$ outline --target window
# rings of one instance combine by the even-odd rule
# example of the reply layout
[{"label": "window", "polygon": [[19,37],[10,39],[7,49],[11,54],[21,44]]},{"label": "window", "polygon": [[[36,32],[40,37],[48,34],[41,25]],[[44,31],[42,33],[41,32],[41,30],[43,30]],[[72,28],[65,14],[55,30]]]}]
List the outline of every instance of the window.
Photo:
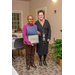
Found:
[{"label": "window", "polygon": [[17,28],[21,27],[21,13],[12,13],[12,29],[17,29]]},{"label": "window", "polygon": [[22,30],[23,24],[23,11],[19,10],[12,10],[12,32],[13,32],[19,27],[21,27]]}]

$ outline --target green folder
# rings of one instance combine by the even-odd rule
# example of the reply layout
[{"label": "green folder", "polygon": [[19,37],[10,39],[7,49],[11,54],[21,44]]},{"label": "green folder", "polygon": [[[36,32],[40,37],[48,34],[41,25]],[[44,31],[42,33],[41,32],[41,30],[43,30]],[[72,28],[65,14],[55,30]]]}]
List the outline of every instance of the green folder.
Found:
[{"label": "green folder", "polygon": [[19,40],[21,37],[18,37]]}]

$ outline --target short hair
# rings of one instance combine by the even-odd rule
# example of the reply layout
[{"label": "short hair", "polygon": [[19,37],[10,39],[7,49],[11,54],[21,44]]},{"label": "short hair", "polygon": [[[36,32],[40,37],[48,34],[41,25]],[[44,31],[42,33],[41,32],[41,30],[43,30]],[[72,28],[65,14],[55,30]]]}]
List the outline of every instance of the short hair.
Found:
[{"label": "short hair", "polygon": [[38,12],[38,16],[40,12],[44,13],[42,14],[45,15],[45,12],[43,10],[39,10]]},{"label": "short hair", "polygon": [[31,16],[30,14],[28,17],[27,15],[27,21],[29,17],[30,16],[33,18],[32,14]]}]

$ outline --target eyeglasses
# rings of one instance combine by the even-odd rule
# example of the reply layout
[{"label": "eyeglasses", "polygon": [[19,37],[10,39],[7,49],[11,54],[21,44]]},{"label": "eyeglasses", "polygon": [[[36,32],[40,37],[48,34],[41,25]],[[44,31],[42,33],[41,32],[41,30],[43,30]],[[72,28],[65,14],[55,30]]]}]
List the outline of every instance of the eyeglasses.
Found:
[{"label": "eyeglasses", "polygon": [[38,16],[42,16],[44,15],[40,15]]},{"label": "eyeglasses", "polygon": [[32,19],[27,19],[30,20],[34,20]]}]

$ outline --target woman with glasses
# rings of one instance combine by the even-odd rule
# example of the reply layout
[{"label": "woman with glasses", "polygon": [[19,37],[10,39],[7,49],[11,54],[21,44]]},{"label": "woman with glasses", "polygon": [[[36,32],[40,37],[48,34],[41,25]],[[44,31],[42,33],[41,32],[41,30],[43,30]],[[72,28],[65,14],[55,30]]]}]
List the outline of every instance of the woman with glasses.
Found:
[{"label": "woman with glasses", "polygon": [[44,58],[43,64],[46,66],[47,66],[46,60],[45,60],[48,53],[48,44],[51,38],[51,29],[50,24],[48,20],[44,19],[45,13],[43,10],[39,10],[38,12],[38,17],[40,19],[35,22],[36,26],[37,24],[38,30],[40,32],[41,36],[39,36],[39,43],[37,45],[37,50],[40,60],[39,65],[42,66],[42,60],[41,59],[43,54]]}]

